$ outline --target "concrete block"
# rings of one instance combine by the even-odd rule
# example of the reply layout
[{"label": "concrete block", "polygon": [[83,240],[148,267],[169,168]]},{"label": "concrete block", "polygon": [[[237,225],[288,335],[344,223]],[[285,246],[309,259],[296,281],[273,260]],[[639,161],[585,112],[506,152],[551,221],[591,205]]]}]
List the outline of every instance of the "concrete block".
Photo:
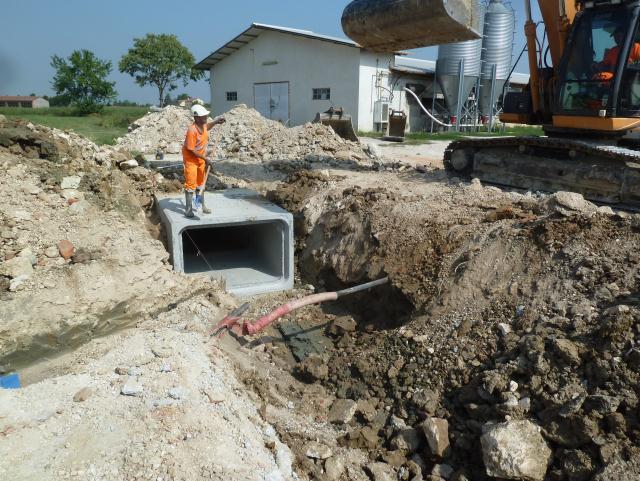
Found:
[{"label": "concrete block", "polygon": [[292,289],[294,264],[293,247],[293,216],[253,191],[242,189],[229,189],[206,194],[206,205],[212,210],[211,214],[196,213],[196,217],[190,220],[184,216],[184,195],[157,199],[157,205],[166,230],[174,270],[190,274],[207,274],[213,278],[225,280],[227,291],[239,295],[248,295]]}]

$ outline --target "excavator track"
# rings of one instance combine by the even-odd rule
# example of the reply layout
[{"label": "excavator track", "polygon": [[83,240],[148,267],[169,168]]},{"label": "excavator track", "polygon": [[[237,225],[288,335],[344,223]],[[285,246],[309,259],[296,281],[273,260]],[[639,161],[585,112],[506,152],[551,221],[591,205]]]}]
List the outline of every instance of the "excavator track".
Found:
[{"label": "excavator track", "polygon": [[595,143],[581,140],[544,137],[494,137],[456,140],[447,147],[444,158],[446,168],[460,175],[476,177],[483,182],[533,191],[571,191],[580,193],[587,199],[634,210],[640,210],[640,152],[629,148]]}]

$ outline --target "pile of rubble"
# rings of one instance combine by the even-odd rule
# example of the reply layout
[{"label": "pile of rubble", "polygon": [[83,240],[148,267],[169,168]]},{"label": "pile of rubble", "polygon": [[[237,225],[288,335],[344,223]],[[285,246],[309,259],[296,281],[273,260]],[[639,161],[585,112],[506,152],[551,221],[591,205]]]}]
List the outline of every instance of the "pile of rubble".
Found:
[{"label": "pile of rubble", "polygon": [[[241,160],[269,161],[274,160],[302,160],[318,161],[333,159],[363,163],[368,163],[373,155],[368,148],[358,143],[342,139],[330,127],[319,124],[308,123],[302,126],[288,128],[277,122],[264,118],[255,110],[241,103],[224,114],[227,122],[210,133],[210,150],[218,158],[237,158]],[[180,152],[186,131],[192,120],[189,110],[173,106],[169,106],[159,112],[152,112],[130,125],[130,131],[125,137],[118,139],[117,146],[133,151],[148,153],[154,153],[159,149],[166,153],[176,154]]]},{"label": "pile of rubble", "polygon": [[[562,192],[540,198],[481,187],[480,182],[446,187],[447,197],[408,197],[386,187],[360,188],[316,178],[293,177],[273,194],[301,218],[299,262],[304,276],[332,290],[389,274],[394,287],[350,302],[350,315],[333,321],[326,330],[335,347],[301,362],[295,367],[304,381],[321,383],[356,410],[340,445],[369,450],[370,457],[386,464],[394,473],[413,473],[407,479],[471,481],[492,478],[543,481],[602,481],[610,479],[640,479],[639,463],[640,317],[637,295],[640,278],[640,217],[595,206],[578,194]],[[325,324],[327,319],[316,319],[299,329]]]}]

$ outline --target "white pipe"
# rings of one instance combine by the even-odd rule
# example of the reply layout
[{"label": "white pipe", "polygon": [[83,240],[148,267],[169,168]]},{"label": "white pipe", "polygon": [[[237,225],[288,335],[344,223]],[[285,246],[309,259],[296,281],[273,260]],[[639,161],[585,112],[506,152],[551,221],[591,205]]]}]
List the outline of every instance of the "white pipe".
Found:
[{"label": "white pipe", "polygon": [[419,98],[413,91],[405,87],[405,88],[402,89],[409,93],[414,97],[418,104],[421,108],[432,120],[445,127],[453,127],[453,125],[451,124],[446,124],[442,122],[436,118],[424,107]]}]

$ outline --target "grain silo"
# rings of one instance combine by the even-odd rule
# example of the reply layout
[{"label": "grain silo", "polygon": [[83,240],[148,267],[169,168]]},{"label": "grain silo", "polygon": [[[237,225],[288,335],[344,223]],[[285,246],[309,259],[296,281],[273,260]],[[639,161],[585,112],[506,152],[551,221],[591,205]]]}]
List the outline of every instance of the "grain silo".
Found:
[{"label": "grain silo", "polygon": [[[477,84],[481,71],[481,57],[482,39],[439,45],[436,68],[437,82],[443,93],[445,104],[450,116],[455,117],[460,114],[462,107],[468,98],[473,87]],[[482,22],[484,9],[478,0],[474,4],[476,14],[480,19],[480,31],[482,31]]]},{"label": "grain silo", "polygon": [[515,13],[511,7],[504,4],[502,0],[490,0],[486,8],[484,19],[481,64],[481,83],[479,101],[479,112],[484,118],[494,115],[494,106],[501,94],[504,86],[508,79],[512,65],[513,40],[515,28]]}]

